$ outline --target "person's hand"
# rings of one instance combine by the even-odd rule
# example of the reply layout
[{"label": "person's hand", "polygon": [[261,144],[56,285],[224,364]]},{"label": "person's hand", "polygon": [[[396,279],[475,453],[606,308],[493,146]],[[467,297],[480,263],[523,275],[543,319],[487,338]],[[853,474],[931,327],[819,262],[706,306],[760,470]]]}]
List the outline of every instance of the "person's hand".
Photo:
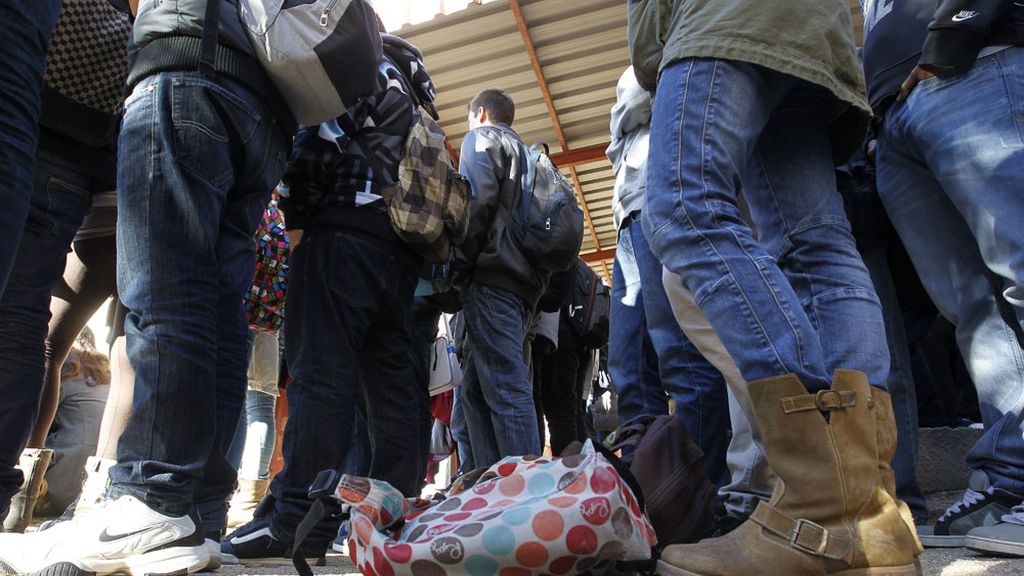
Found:
[{"label": "person's hand", "polygon": [[921,81],[935,76],[935,73],[927,69],[917,65],[901,86],[900,94],[897,98],[897,102],[901,102],[905,101],[916,86]]},{"label": "person's hand", "polygon": [[868,141],[866,148],[866,155],[871,164],[874,165],[877,153],[877,139],[873,138]]},{"label": "person's hand", "polygon": [[288,234],[290,250],[294,251],[294,249],[298,246],[302,239],[304,231],[300,229],[298,230],[288,230],[287,233]]}]

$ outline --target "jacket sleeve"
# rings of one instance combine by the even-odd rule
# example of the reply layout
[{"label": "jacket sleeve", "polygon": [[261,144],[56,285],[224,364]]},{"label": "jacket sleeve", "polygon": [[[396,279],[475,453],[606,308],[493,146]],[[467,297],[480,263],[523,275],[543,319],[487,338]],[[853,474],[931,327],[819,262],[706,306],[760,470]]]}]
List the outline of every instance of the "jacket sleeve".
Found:
[{"label": "jacket sleeve", "polygon": [[941,75],[964,73],[973,65],[981,49],[985,47],[991,29],[1010,10],[1013,0],[942,0],[937,8],[934,21],[930,25],[919,65]]},{"label": "jacket sleeve", "polygon": [[637,80],[644,89],[653,93],[656,89],[664,45],[664,28],[671,16],[671,3],[666,0],[628,0],[628,38],[631,60]]},{"label": "jacket sleeve", "polygon": [[292,153],[287,163],[282,181],[280,206],[285,215],[286,229],[291,230],[302,230],[306,228],[310,213],[310,186],[315,185],[316,171],[323,169],[321,160],[322,156],[321,148],[328,143],[318,137],[317,127],[302,126],[294,139]]},{"label": "jacket sleeve", "polygon": [[460,156],[460,173],[469,180],[472,192],[470,218],[466,239],[457,252],[457,269],[468,270],[472,268],[480,251],[487,244],[488,234],[493,225],[499,207],[501,184],[499,174],[502,146],[500,140],[489,132],[477,129],[469,132],[463,140]]}]

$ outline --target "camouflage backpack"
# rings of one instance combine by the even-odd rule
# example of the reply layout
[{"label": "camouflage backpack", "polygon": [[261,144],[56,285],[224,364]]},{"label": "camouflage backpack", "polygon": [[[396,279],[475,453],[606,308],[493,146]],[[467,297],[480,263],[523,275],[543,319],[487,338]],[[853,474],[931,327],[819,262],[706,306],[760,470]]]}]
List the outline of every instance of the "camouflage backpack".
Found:
[{"label": "camouflage backpack", "polygon": [[417,104],[412,125],[405,141],[396,183],[383,189],[393,230],[408,244],[429,262],[443,264],[449,262],[453,246],[459,245],[465,238],[468,227],[470,186],[468,180],[459,173],[450,155],[445,134],[437,122],[437,114],[432,103],[436,93],[432,82],[423,65],[421,52],[403,39],[383,34],[384,51],[406,81]]}]

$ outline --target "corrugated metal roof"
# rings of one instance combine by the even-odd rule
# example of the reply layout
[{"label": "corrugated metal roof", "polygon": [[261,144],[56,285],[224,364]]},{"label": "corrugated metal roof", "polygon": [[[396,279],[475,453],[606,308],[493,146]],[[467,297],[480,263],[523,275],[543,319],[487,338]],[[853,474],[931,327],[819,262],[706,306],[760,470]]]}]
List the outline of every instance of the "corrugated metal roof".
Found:
[{"label": "corrugated metal roof", "polygon": [[[573,151],[609,142],[610,109],[614,103],[617,78],[630,63],[626,37],[626,4],[620,0],[502,0],[477,3],[470,0],[378,0],[378,5],[407,3],[410,15],[441,14],[428,21],[403,26],[394,32],[419,47],[438,90],[437,108],[452,145],[458,149],[467,129],[467,104],[479,90],[493,86],[507,91],[518,105],[514,127],[527,143],[546,142],[553,153],[563,152],[512,6],[519,4],[527,34],[532,43],[568,148]],[[609,280],[613,260],[606,251],[615,249],[616,239],[611,207],[614,178],[610,163],[604,157],[574,167],[595,232],[586,229],[582,253],[593,257],[600,251],[604,257],[591,262],[595,269]],[[849,0],[859,39],[862,29],[858,0]]]}]

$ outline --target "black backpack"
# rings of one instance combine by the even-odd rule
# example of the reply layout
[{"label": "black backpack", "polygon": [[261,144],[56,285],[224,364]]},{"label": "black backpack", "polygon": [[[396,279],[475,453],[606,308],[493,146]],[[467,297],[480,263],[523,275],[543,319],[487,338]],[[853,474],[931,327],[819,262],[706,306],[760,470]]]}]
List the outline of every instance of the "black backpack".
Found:
[{"label": "black backpack", "polygon": [[582,259],[576,258],[575,281],[566,311],[566,315],[570,324],[579,338],[581,344],[588,349],[599,349],[608,342],[610,307],[610,288],[604,284],[595,272]]},{"label": "black backpack", "polygon": [[537,269],[547,272],[565,271],[571,268],[581,249],[584,229],[584,215],[578,204],[574,187],[553,163],[547,153],[546,145],[527,146],[509,131],[502,129],[511,148],[518,151],[520,171],[519,175],[521,194],[517,208],[512,215],[513,224],[510,228],[514,239],[521,252]]}]

